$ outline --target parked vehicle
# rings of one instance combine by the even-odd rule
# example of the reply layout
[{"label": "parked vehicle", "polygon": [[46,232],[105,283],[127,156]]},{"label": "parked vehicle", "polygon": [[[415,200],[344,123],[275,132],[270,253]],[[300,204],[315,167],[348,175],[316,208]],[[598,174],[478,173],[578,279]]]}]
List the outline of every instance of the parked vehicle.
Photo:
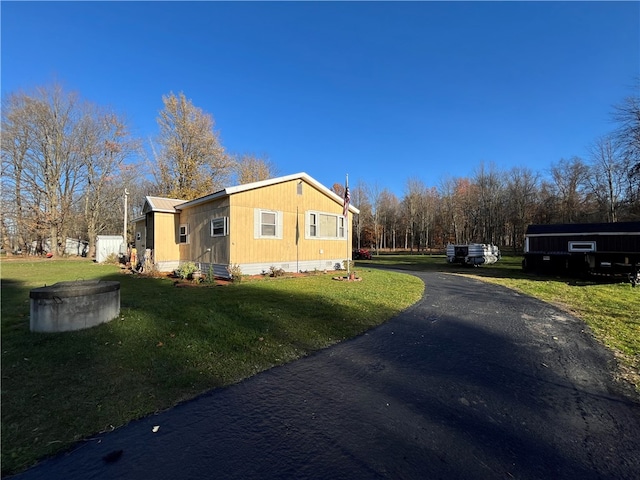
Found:
[{"label": "parked vehicle", "polygon": [[501,255],[498,247],[491,244],[484,244],[470,243],[472,244],[460,245],[448,244],[446,249],[447,261],[450,263],[458,263],[463,265],[476,266],[484,264],[491,264],[495,263],[500,259]]},{"label": "parked vehicle", "polygon": [[353,250],[352,255],[353,260],[371,260],[372,256],[369,250],[363,249],[356,249],[358,250]]}]

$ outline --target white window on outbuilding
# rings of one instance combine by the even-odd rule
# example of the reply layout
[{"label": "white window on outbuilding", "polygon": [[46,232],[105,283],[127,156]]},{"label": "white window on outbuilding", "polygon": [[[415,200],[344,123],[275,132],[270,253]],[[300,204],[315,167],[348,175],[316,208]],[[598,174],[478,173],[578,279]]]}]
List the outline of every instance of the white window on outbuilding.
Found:
[{"label": "white window on outbuilding", "polygon": [[568,241],[568,251],[573,253],[576,252],[582,252],[586,253],[591,252],[596,252],[596,241]]}]

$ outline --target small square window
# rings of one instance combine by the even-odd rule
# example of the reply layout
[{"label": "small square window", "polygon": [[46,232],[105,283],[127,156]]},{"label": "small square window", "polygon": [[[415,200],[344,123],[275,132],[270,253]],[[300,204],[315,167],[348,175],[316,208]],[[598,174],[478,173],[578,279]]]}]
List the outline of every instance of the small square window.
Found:
[{"label": "small square window", "polygon": [[188,224],[184,224],[179,226],[179,243],[188,243]]}]

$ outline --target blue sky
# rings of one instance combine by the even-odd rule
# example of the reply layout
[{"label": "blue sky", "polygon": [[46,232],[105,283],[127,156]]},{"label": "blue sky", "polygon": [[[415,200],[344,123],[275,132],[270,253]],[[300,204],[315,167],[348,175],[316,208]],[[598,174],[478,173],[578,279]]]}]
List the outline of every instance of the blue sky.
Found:
[{"label": "blue sky", "polygon": [[407,179],[421,179],[427,186],[437,186],[445,176],[471,176],[480,163],[493,163],[502,170],[521,165],[542,173],[561,158],[586,157],[589,144],[612,129],[611,107],[628,95],[640,93],[633,86],[640,74],[640,2],[83,2],[1,2],[1,84],[2,94],[58,81],[93,102],[109,106],[126,115],[135,134],[146,139],[158,134],[156,119],[163,94],[183,92],[196,105],[213,116],[223,144],[229,152],[267,155],[283,175],[304,171],[328,186],[343,182],[348,172],[351,187],[360,180],[402,196]]}]

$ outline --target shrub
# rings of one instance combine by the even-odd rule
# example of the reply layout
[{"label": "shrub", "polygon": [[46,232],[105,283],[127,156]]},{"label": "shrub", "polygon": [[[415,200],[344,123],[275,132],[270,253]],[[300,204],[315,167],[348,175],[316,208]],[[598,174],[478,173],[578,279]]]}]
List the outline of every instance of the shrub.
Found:
[{"label": "shrub", "polygon": [[114,253],[110,253],[105,259],[103,263],[108,264],[116,265],[120,263],[118,254]]},{"label": "shrub", "polygon": [[227,266],[227,270],[233,282],[240,282],[242,279],[242,274],[240,265],[236,264],[235,264]]},{"label": "shrub", "polygon": [[215,283],[215,279],[214,268],[212,264],[209,264],[208,271],[205,278],[206,283],[210,285]]},{"label": "shrub", "polygon": [[271,266],[269,269],[269,273],[271,277],[278,277],[283,276],[285,275],[285,271],[281,268],[275,267],[276,266]]},{"label": "shrub", "polygon": [[198,270],[198,268],[194,262],[184,262],[176,271],[177,275],[182,279],[186,279],[192,276],[192,274]]}]

